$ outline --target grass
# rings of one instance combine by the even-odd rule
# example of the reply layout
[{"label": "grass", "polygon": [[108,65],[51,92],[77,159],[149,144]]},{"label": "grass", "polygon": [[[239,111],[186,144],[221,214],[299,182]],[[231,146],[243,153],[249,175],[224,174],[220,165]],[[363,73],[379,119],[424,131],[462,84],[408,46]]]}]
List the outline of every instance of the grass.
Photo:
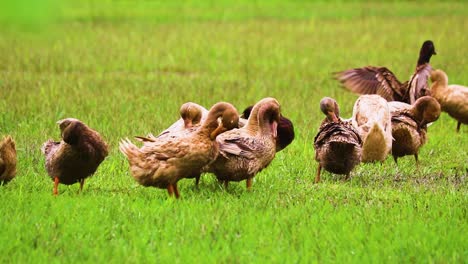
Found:
[{"label": "grass", "polygon": [[[351,262],[415,262],[464,263],[468,258],[467,219],[468,127],[464,126],[459,134],[455,133],[456,122],[445,114],[429,128],[429,140],[420,153],[421,166],[417,168],[412,157],[400,158],[398,166],[389,158],[382,164],[362,164],[353,171],[351,181],[343,182],[341,176],[324,173],[320,184],[312,184],[318,164],[314,160],[313,140],[322,119],[318,104],[323,95],[336,98],[345,117],[350,116],[356,95],[345,92],[331,76],[332,71],[368,65],[386,65],[402,80],[408,79],[414,69],[421,43],[428,38],[434,41],[438,55],[432,58],[431,64],[446,71],[451,83],[468,84],[466,51],[467,4],[460,2],[325,3],[317,2],[207,1],[165,2],[85,1],[56,3],[48,1],[50,13],[12,19],[4,15],[0,47],[0,135],[11,134],[17,142],[19,164],[17,178],[0,189],[0,221],[5,226],[0,231],[0,262],[172,262]],[[292,145],[278,154],[270,166],[256,176],[252,192],[246,192],[244,183],[233,183],[225,192],[211,175],[204,175],[199,190],[190,179],[179,181],[182,200],[167,199],[166,191],[139,186],[130,176],[127,162],[117,149],[120,138],[161,131],[177,119],[179,105],[191,100],[208,107],[220,100],[229,101],[240,110],[266,96],[276,97],[282,105],[282,113],[295,122],[296,138]],[[112,150],[94,177],[88,180],[82,193],[77,195],[78,185],[60,186],[60,196],[52,197],[52,183],[44,168],[44,159],[39,150],[45,140],[60,137],[55,121],[67,117],[79,118],[103,134]]]}]

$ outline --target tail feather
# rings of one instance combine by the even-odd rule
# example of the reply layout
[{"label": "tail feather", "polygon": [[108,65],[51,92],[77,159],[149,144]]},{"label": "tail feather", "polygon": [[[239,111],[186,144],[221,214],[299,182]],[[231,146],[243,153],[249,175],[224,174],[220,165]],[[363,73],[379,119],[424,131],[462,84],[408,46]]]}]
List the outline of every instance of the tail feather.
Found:
[{"label": "tail feather", "polygon": [[363,161],[381,161],[385,159],[390,150],[385,137],[385,133],[383,129],[378,122],[374,123],[366,137],[363,144],[363,158],[362,156]]},{"label": "tail feather", "polygon": [[139,154],[139,150],[137,146],[136,146],[127,138],[125,139],[123,139],[119,144],[119,150],[126,156],[130,163],[131,164],[135,157]]}]

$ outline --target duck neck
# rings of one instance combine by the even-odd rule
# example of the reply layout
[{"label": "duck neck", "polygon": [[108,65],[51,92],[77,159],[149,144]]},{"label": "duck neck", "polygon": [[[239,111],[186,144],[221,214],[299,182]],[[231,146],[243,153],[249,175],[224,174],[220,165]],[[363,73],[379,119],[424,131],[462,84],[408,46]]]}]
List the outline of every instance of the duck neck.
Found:
[{"label": "duck neck", "polygon": [[433,54],[429,52],[422,50],[420,53],[420,55],[418,59],[417,66],[419,66],[430,62],[430,60]]},{"label": "duck neck", "polygon": [[445,91],[447,86],[448,86],[448,80],[446,77],[441,75],[437,80],[433,81],[431,88],[431,95],[436,98],[439,99],[444,97],[445,96],[444,91]]},{"label": "duck neck", "polygon": [[247,123],[246,128],[250,133],[255,134],[259,133],[264,134],[266,135],[271,133],[270,122],[268,115],[268,111],[270,111],[270,107],[268,105],[264,105],[259,108],[254,108],[249,118]]}]

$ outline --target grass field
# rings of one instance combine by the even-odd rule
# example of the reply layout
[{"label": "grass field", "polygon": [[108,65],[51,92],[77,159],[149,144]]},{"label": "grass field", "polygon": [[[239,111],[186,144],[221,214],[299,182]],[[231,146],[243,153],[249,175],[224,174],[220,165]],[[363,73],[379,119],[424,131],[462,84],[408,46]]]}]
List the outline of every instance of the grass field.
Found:
[{"label": "grass field", "polygon": [[[420,167],[416,168],[413,157],[400,158],[398,167],[390,157],[384,164],[362,164],[353,171],[351,180],[345,183],[340,176],[324,173],[320,184],[312,184],[318,164],[314,160],[313,139],[323,118],[318,106],[321,97],[332,96],[340,103],[343,118],[350,116],[356,96],[343,90],[331,76],[334,71],[368,65],[387,66],[403,81],[413,73],[422,41],[434,40],[437,53],[431,60],[432,67],[446,70],[450,83],[468,84],[468,4],[461,2],[325,3],[227,0],[223,1],[151,2],[99,1],[47,2],[35,13],[2,17],[0,39],[0,136],[11,134],[17,143],[19,164],[17,178],[0,189],[0,263],[85,262],[219,262],[223,263],[274,262],[278,263],[339,262],[399,262],[464,263],[468,261],[468,126],[463,126],[459,134],[455,133],[456,122],[445,114],[428,129],[429,142],[420,151]],[[245,191],[245,182],[231,184],[225,191],[211,175],[204,175],[198,190],[190,179],[179,181],[182,200],[167,198],[167,191],[139,186],[129,174],[128,163],[118,149],[120,138],[160,132],[177,119],[179,106],[186,101],[193,101],[208,107],[219,101],[230,101],[240,110],[266,96],[276,97],[282,105],[282,113],[295,123],[296,139],[288,148],[278,154],[270,166],[256,176],[252,192]],[[60,196],[52,197],[52,182],[46,173],[40,147],[48,138],[58,139],[60,134],[55,122],[66,117],[79,118],[102,134],[112,149],[109,156],[78,195],[79,184],[59,187]],[[20,10],[20,6],[9,6],[11,13]]]}]

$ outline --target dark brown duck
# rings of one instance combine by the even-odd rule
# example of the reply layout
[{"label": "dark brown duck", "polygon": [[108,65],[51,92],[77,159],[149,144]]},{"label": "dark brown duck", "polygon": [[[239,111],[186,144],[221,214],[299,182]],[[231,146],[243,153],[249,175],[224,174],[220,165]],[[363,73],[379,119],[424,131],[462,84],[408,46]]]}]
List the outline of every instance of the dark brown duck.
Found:
[{"label": "dark brown duck", "polygon": [[85,179],[95,173],[98,167],[108,154],[108,147],[99,134],[99,133],[93,130],[77,119],[71,118],[67,118],[57,122],[61,131],[62,140],[59,143],[49,140],[43,144],[42,151],[46,157],[46,169],[49,175],[54,181],[54,195],[58,195],[58,183],[70,185],[80,181],[80,191],[82,190]]}]

